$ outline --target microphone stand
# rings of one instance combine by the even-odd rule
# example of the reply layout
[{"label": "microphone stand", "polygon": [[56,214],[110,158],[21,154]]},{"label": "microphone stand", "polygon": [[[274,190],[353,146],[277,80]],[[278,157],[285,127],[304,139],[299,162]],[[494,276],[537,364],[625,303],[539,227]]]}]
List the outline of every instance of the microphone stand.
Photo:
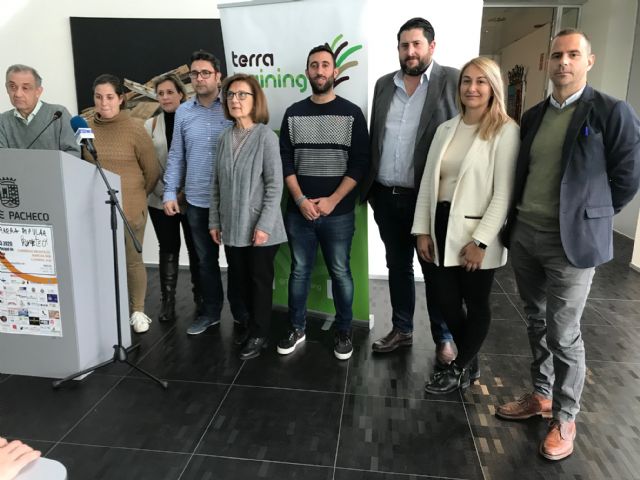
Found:
[{"label": "microphone stand", "polygon": [[53,117],[47,124],[38,134],[32,141],[25,149],[30,149],[33,145],[40,137],[55,121],[61,117],[62,113],[63,112],[57,111],[56,111],[53,116]]},{"label": "microphone stand", "polygon": [[116,312],[117,336],[117,344],[113,346],[114,352],[112,359],[106,361],[94,366],[68,376],[62,379],[53,381],[52,385],[55,390],[63,384],[76,378],[117,362],[124,363],[153,380],[165,389],[168,389],[168,382],[160,379],[131,362],[128,358],[129,353],[139,348],[141,344],[136,344],[126,349],[122,343],[121,317],[120,304],[120,289],[118,260],[117,237],[117,218],[116,211],[118,212],[134,245],[138,253],[142,253],[142,246],[136,238],[130,225],[127,220],[116,196],[117,191],[112,188],[98,159],[97,153],[95,150],[91,152],[95,160],[95,164],[107,188],[107,193],[109,198],[105,203],[110,205],[112,239],[113,251]]}]

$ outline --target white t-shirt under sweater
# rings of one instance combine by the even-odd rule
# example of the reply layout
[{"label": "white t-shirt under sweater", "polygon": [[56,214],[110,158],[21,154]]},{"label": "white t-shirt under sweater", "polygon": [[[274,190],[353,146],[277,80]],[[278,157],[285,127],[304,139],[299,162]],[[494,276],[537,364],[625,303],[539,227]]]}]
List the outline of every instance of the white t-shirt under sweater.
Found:
[{"label": "white t-shirt under sweater", "polygon": [[457,184],[459,171],[463,161],[469,150],[477,134],[478,124],[467,125],[461,120],[449,145],[442,158],[440,169],[440,177],[438,197],[438,202],[451,202]]}]

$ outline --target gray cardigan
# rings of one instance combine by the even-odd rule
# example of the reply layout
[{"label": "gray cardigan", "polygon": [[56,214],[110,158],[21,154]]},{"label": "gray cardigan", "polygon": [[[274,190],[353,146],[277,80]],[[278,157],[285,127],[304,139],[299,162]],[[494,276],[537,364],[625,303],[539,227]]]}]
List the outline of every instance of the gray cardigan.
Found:
[{"label": "gray cardigan", "polygon": [[211,200],[209,214],[209,228],[221,230],[223,243],[228,246],[243,247],[252,245],[252,239],[255,228],[270,234],[265,246],[280,244],[287,241],[280,205],[283,187],[282,165],[279,150],[279,142],[275,133],[264,124],[256,124],[239,152],[238,156],[234,161],[232,149],[233,142],[232,135],[233,127],[226,129],[219,138],[217,151],[218,155],[213,177]]}]

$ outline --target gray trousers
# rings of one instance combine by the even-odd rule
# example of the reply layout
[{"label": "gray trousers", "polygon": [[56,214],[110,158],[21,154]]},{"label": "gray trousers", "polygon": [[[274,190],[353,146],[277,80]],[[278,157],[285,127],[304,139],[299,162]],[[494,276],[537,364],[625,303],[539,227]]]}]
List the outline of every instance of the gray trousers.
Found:
[{"label": "gray trousers", "polygon": [[570,421],[575,419],[580,407],[579,403],[585,380],[585,352],[580,327],[580,321],[596,268],[577,268],[570,264],[564,252],[558,232],[542,232],[522,222],[517,222],[511,237],[511,258],[519,293],[525,305],[528,335],[533,357],[531,368],[532,381],[535,391],[546,398],[553,398],[553,417],[561,421]]}]

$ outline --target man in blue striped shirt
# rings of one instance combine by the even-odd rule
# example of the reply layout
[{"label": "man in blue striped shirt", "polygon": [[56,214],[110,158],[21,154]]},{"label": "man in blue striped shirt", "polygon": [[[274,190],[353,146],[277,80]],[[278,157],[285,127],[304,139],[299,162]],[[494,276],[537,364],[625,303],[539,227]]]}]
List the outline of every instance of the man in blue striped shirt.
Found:
[{"label": "man in blue striped shirt", "polygon": [[[225,119],[219,95],[219,85],[221,78],[220,63],[213,54],[201,50],[193,53],[191,58],[190,75],[196,96],[182,104],[176,111],[173,135],[164,177],[165,187],[163,200],[165,213],[170,216],[180,213],[177,195],[184,183],[184,192],[188,206],[186,212],[199,262],[199,272],[202,291],[202,302],[197,317],[187,330],[187,334],[196,335],[202,333],[209,327],[219,323],[223,302],[223,291],[218,260],[220,247],[210,238],[208,222],[213,170],[215,166],[219,134],[232,123]],[[228,287],[228,299],[236,322],[243,322],[248,315],[238,300],[237,288]]]}]

